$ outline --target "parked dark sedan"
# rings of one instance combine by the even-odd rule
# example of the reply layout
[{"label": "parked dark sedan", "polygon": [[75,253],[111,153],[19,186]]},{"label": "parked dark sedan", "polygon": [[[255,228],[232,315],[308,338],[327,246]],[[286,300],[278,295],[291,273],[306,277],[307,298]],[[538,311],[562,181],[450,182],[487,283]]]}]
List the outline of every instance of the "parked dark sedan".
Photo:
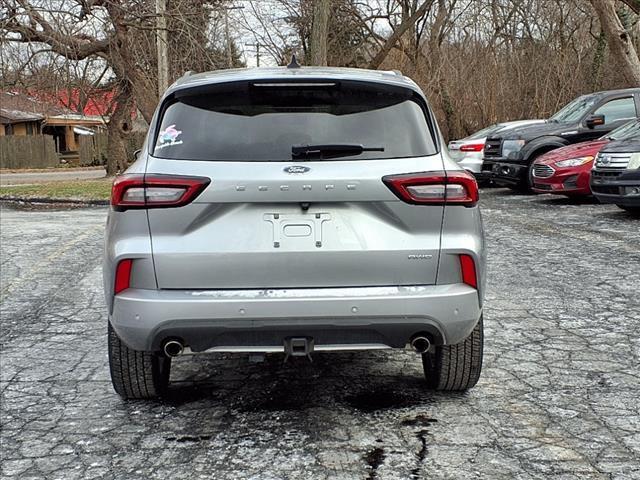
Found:
[{"label": "parked dark sedan", "polygon": [[629,139],[609,143],[597,155],[591,177],[591,190],[601,203],[612,203],[623,209],[640,215],[640,135]]}]

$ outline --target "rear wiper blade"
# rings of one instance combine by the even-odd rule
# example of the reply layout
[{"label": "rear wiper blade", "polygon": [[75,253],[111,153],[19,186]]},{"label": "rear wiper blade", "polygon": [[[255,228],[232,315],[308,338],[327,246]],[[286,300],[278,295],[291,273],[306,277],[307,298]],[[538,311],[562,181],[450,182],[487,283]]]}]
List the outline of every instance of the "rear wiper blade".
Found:
[{"label": "rear wiper blade", "polygon": [[370,151],[384,151],[384,147],[368,147],[361,144],[317,144],[313,145],[292,145],[292,154],[293,158],[308,157],[318,157],[322,158],[340,156],[357,155],[363,152]]}]

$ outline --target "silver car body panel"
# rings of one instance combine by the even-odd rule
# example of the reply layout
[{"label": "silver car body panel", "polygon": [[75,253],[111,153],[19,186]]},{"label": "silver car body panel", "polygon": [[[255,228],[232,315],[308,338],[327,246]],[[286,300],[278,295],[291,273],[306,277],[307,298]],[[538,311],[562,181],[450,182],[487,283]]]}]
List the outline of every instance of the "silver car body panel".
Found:
[{"label": "silver car body panel", "polygon": [[[195,351],[272,351],[282,346],[282,336],[312,334],[319,350],[401,347],[417,332],[429,332],[437,344],[459,343],[471,332],[481,315],[485,273],[485,249],[479,207],[411,205],[403,202],[381,181],[383,176],[408,173],[462,170],[445,149],[426,157],[362,160],[304,161],[308,171],[292,174],[286,169],[301,162],[226,162],[160,159],[149,154],[149,140],[138,159],[126,173],[187,175],[209,177],[212,183],[191,203],[183,207],[142,210],[109,211],[104,267],[104,285],[112,326],[129,347],[142,350],[158,349],[164,339],[177,336],[187,339],[185,345]],[[394,73],[330,68],[303,68],[298,71],[278,68],[195,75],[181,80],[168,89],[166,96],[180,89],[237,81],[307,77],[385,83],[406,87],[423,96],[414,82]],[[133,259],[130,288],[113,296],[116,265],[123,259]],[[459,254],[468,254],[474,259],[478,273],[478,290],[462,283]],[[433,121],[436,146],[444,145]],[[158,119],[154,118],[149,132],[153,132]]]}]

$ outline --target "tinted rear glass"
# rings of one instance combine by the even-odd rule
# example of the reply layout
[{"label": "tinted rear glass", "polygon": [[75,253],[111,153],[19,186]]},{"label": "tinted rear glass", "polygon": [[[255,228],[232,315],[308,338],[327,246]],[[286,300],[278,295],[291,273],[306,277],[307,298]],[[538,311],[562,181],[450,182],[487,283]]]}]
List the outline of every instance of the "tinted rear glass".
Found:
[{"label": "tinted rear glass", "polygon": [[348,160],[400,158],[431,155],[437,152],[425,113],[415,93],[407,89],[364,83],[342,83],[317,84],[242,84],[232,88],[228,86],[188,94],[175,99],[164,111],[156,141],[153,155],[160,158],[194,160],[227,161],[291,161],[293,145],[356,144],[366,147],[383,147],[385,151],[366,151],[356,155],[343,156]]}]

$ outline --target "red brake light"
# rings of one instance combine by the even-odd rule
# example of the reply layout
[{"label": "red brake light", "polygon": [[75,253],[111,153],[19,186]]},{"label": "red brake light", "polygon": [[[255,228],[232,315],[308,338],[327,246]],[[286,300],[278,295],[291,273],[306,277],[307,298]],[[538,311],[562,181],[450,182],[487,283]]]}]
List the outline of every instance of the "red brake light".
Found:
[{"label": "red brake light", "polygon": [[460,151],[467,152],[479,152],[483,151],[484,147],[484,143],[480,143],[476,144],[471,144],[463,145],[460,147]]},{"label": "red brake light", "polygon": [[438,171],[432,172],[385,176],[382,180],[400,199],[408,203],[415,204],[440,205],[463,205],[469,207],[476,205],[479,199],[478,187],[474,176],[466,171]]},{"label": "red brake light", "polygon": [[120,261],[117,266],[116,271],[114,289],[114,294],[117,294],[129,288],[130,284],[130,279],[131,271],[133,260],[129,259],[125,259]]},{"label": "red brake light", "polygon": [[135,208],[180,207],[193,201],[212,180],[205,177],[181,176],[150,174],[127,174],[116,177],[112,186],[111,205],[118,211]]},{"label": "red brake light", "polygon": [[460,254],[460,261],[462,276],[463,283],[477,289],[477,277],[474,259],[472,256],[465,254]]}]

